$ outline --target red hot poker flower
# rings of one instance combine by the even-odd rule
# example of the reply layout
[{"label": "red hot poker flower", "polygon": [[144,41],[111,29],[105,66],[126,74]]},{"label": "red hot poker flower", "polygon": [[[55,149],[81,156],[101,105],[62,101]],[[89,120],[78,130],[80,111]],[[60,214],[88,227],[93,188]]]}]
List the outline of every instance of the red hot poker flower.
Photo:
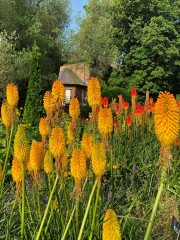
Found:
[{"label": "red hot poker flower", "polygon": [[134,99],[137,97],[137,92],[135,87],[134,86],[131,90],[131,98],[135,98]]}]

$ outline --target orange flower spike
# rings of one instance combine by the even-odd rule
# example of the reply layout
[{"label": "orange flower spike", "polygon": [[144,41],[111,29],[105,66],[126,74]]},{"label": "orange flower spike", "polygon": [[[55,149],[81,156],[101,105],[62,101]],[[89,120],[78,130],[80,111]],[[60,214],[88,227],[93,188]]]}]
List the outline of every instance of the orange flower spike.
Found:
[{"label": "orange flower spike", "polygon": [[127,110],[128,110],[129,106],[129,102],[123,101],[122,104],[124,109]]},{"label": "orange flower spike", "polygon": [[131,98],[133,99],[134,97],[134,100],[137,96],[137,91],[135,87],[134,86],[131,90]]},{"label": "orange flower spike", "polygon": [[80,114],[80,107],[79,102],[77,98],[71,98],[69,106],[69,114],[73,120],[77,120]]},{"label": "orange flower spike", "polygon": [[84,133],[82,137],[82,144],[81,142],[82,146],[82,150],[83,149],[85,153],[87,158],[89,159],[91,156],[93,142],[93,138],[92,134],[88,133]]},{"label": "orange flower spike", "polygon": [[120,104],[118,103],[116,103],[115,108],[115,113],[118,115],[120,112]]},{"label": "orange flower spike", "polygon": [[109,98],[106,97],[102,98],[102,105],[106,108],[107,108],[109,104],[108,99]]},{"label": "orange flower spike", "polygon": [[49,147],[52,154],[55,158],[62,157],[60,156],[64,153],[66,145],[65,144],[65,136],[62,128],[58,127],[54,127],[56,128],[53,128],[51,134],[49,143]]},{"label": "orange flower spike", "polygon": [[9,127],[11,125],[12,121],[12,119],[9,112],[8,107],[8,103],[6,102],[4,103],[2,103],[1,110],[1,115],[2,123],[7,127]]},{"label": "orange flower spike", "polygon": [[46,174],[50,174],[53,170],[53,167],[51,163],[51,154],[49,150],[47,150],[45,154],[44,161],[44,172],[45,170]]},{"label": "orange flower spike", "polygon": [[119,130],[119,124],[117,119],[114,119],[114,126],[117,131]]},{"label": "orange flower spike", "polygon": [[90,107],[94,108],[98,108],[96,107],[100,106],[101,100],[101,90],[100,83],[98,79],[94,77],[91,77],[88,85],[87,96],[88,102]]},{"label": "orange flower spike", "polygon": [[26,162],[28,159],[30,149],[29,142],[27,139],[26,134],[24,128],[25,127],[21,124],[19,124],[18,127],[15,137],[14,142],[14,153],[15,157],[17,157],[20,163],[22,162]]},{"label": "orange flower spike", "polygon": [[50,91],[46,91],[43,98],[44,108],[47,114],[52,113],[54,108],[54,99],[52,93]]},{"label": "orange flower spike", "polygon": [[152,96],[149,100],[150,104],[152,104],[154,100],[153,100]]},{"label": "orange flower spike", "polygon": [[47,123],[47,118],[41,118],[39,122],[39,131],[41,135],[42,137],[43,135],[43,137],[48,135],[49,131],[49,127]]},{"label": "orange flower spike", "polygon": [[19,99],[19,94],[17,86],[12,83],[11,83],[7,85],[6,92],[7,101],[10,107],[11,106],[13,108],[17,106]]},{"label": "orange flower spike", "polygon": [[52,86],[52,95],[54,96],[55,100],[59,100],[61,103],[62,104],[65,100],[65,89],[63,84],[61,80],[58,80],[54,81],[54,82]]},{"label": "orange flower spike", "polygon": [[126,118],[126,123],[129,128],[132,124],[132,112],[131,114],[130,112]]},{"label": "orange flower spike", "polygon": [[86,175],[86,160],[85,155],[83,151],[78,149],[74,149],[72,153],[71,161],[70,166],[71,170],[71,174],[75,179],[80,180],[84,179]]},{"label": "orange flower spike", "polygon": [[12,172],[11,170],[13,181],[17,182],[15,183],[17,184],[21,182],[22,182],[22,170],[19,162],[17,158],[18,157],[14,157],[13,161],[12,162],[12,170],[11,168]]},{"label": "orange flower spike", "polygon": [[91,154],[92,164],[93,172],[94,172],[99,182],[100,182],[101,178],[105,172],[106,170],[106,165],[107,159],[105,147],[103,143],[95,143],[97,144],[93,145],[92,150],[92,156]]},{"label": "orange flower spike", "polygon": [[112,113],[110,108],[100,108],[100,110],[98,116],[98,127],[100,134],[104,135],[109,134],[112,132],[113,128],[113,118]]},{"label": "orange flower spike", "polygon": [[42,142],[40,142],[34,141],[34,143],[33,141],[31,145],[30,156],[30,161],[31,169],[35,172],[39,171],[43,168],[44,154],[43,146]]},{"label": "orange flower spike", "polygon": [[120,226],[117,218],[116,214],[113,209],[108,209],[106,212],[106,213],[104,218],[102,239],[105,240],[120,240],[122,239],[121,236]]},{"label": "orange flower spike", "polygon": [[160,92],[157,101],[155,105],[155,111],[154,115],[155,131],[156,135],[161,144],[167,145],[171,145],[175,140],[178,136],[179,132],[179,109],[178,109],[176,101],[173,95],[166,91],[164,92]]}]

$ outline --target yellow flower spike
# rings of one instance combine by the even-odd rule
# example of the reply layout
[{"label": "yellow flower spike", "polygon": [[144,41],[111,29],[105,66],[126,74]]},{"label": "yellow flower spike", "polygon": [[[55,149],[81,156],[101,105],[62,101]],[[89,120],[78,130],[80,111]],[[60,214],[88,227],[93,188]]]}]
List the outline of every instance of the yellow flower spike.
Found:
[{"label": "yellow flower spike", "polygon": [[71,175],[76,179],[81,180],[85,178],[86,174],[86,158],[84,152],[84,151],[78,149],[74,149],[72,153],[71,161],[70,165],[71,171]]},{"label": "yellow flower spike", "polygon": [[39,122],[39,131],[42,137],[44,137],[48,135],[49,133],[49,127],[47,123],[47,118],[41,118]]},{"label": "yellow flower spike", "polygon": [[108,209],[106,212],[104,219],[103,228],[103,232],[102,234],[103,238],[101,239],[106,240],[120,240],[122,239],[121,236],[120,226],[115,212],[113,209]]},{"label": "yellow flower spike", "polygon": [[52,113],[54,108],[54,99],[52,93],[50,91],[46,91],[44,95],[43,100],[44,108],[47,114],[48,115]]},{"label": "yellow flower spike", "polygon": [[100,110],[98,114],[98,129],[101,135],[106,135],[111,133],[113,129],[113,118],[112,113],[110,108],[100,108]]},{"label": "yellow flower spike", "polygon": [[39,171],[43,168],[44,152],[43,146],[42,142],[40,142],[34,141],[33,143],[32,141],[30,152],[30,163],[31,169],[35,172]]},{"label": "yellow flower spike", "polygon": [[58,80],[54,81],[54,82],[52,86],[52,91],[53,97],[54,97],[56,101],[60,101],[61,103],[62,104],[65,100],[65,89],[63,84],[61,80]]},{"label": "yellow flower spike", "polygon": [[82,146],[82,150],[83,149],[85,153],[87,158],[89,159],[91,156],[93,142],[93,138],[92,134],[88,133],[84,133],[82,137],[82,144],[81,142]]},{"label": "yellow flower spike", "polygon": [[2,104],[1,109],[1,119],[3,124],[7,127],[9,127],[11,125],[12,121],[11,114],[10,116],[9,106],[7,102],[6,102]]},{"label": "yellow flower spike", "polygon": [[69,114],[73,120],[77,120],[80,114],[80,107],[79,102],[77,98],[71,98],[69,108]]},{"label": "yellow flower spike", "polygon": [[17,182],[15,183],[17,184],[21,182],[22,182],[22,169],[20,165],[19,161],[17,157],[14,157],[13,161],[12,162],[12,168],[11,170],[13,181]]},{"label": "yellow flower spike", "polygon": [[13,108],[17,106],[19,99],[19,94],[17,86],[12,83],[11,83],[7,85],[6,92],[7,101],[9,105],[9,106],[13,107]]},{"label": "yellow flower spike", "polygon": [[53,167],[51,163],[51,154],[49,150],[47,150],[45,154],[44,161],[44,171],[47,173],[45,174],[49,174],[52,173],[53,169]]},{"label": "yellow flower spike", "polygon": [[160,92],[157,101],[155,105],[155,111],[154,115],[155,131],[156,135],[161,144],[167,145],[171,145],[175,140],[178,136],[179,130],[179,112],[178,108],[177,103],[173,95],[168,92],[164,91],[166,92]]},{"label": "yellow flower spike", "polygon": [[91,77],[88,85],[87,96],[88,102],[90,107],[95,108],[99,106],[100,106],[101,94],[101,90],[100,83],[98,79],[94,77]]},{"label": "yellow flower spike", "polygon": [[21,124],[19,124],[18,127],[15,137],[14,142],[14,154],[18,159],[20,163],[22,162],[26,162],[28,159],[29,152],[30,148],[29,143],[26,137],[26,132],[25,134],[24,126]]},{"label": "yellow flower spike", "polygon": [[107,160],[105,147],[103,143],[95,143],[97,144],[93,145],[92,150],[92,156],[91,154],[92,164],[93,172],[94,172],[99,182],[100,180],[101,182],[101,178],[104,173],[105,173],[106,169],[106,164]]},{"label": "yellow flower spike", "polygon": [[83,150],[75,149],[74,149],[72,154],[70,166],[71,171],[71,175],[74,177],[75,183],[73,191],[71,194],[71,195],[77,197],[75,198],[79,198],[82,195],[81,182],[85,177],[86,175],[86,158]]},{"label": "yellow flower spike", "polygon": [[52,154],[55,158],[60,158],[61,156],[64,152],[66,147],[65,142],[65,136],[62,128],[60,127],[56,127],[52,129],[49,143],[49,147]]},{"label": "yellow flower spike", "polygon": [[33,170],[31,166],[30,159],[30,152],[27,158],[26,165],[26,167],[29,173],[32,173]]}]

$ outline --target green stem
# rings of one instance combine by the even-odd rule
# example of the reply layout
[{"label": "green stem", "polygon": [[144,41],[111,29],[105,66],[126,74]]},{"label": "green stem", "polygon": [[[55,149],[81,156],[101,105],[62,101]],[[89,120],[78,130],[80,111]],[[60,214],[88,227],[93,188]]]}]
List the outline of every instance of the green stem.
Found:
[{"label": "green stem", "polygon": [[24,162],[22,162],[22,199],[21,214],[21,239],[24,239],[24,235],[25,219],[25,169]]},{"label": "green stem", "polygon": [[77,239],[77,240],[81,240],[82,234],[84,229],[85,223],[87,218],[91,203],[95,190],[98,182],[97,183],[97,179],[96,179],[92,189],[91,194],[90,194],[88,203],[86,209],[83,220],[81,226],[79,233],[79,235]]},{"label": "green stem", "polygon": [[78,235],[79,229],[79,199],[76,199],[75,209],[76,209],[75,215],[76,223],[76,232]]},{"label": "green stem", "polygon": [[150,236],[152,229],[155,216],[158,206],[162,193],[164,185],[164,184],[166,177],[166,170],[164,169],[163,168],[162,173],[160,183],[156,197],[156,198],[153,209],[151,215],[145,235],[144,240],[148,240],[150,237]]},{"label": "green stem", "polygon": [[35,239],[37,240],[39,239],[44,225],[48,212],[52,198],[54,192],[59,178],[58,174],[57,173],[56,178],[54,182],[54,185],[49,198],[46,208],[44,213],[43,218],[41,222],[41,224],[39,230]]},{"label": "green stem", "polygon": [[11,222],[13,215],[16,203],[17,202],[17,198],[15,198],[12,209],[8,223],[7,232],[7,234],[6,239],[9,240],[10,238],[10,230]]},{"label": "green stem", "polygon": [[69,219],[68,223],[67,224],[62,237],[61,236],[61,240],[65,240],[65,238],[66,236],[71,222],[75,211],[75,207],[74,207]]},{"label": "green stem", "polygon": [[2,198],[3,194],[4,185],[6,173],[7,171],[7,167],[9,155],[11,143],[12,136],[13,130],[13,125],[11,128],[10,136],[7,143],[7,149],[6,156],[3,169],[3,176],[1,184],[1,192],[0,199]]},{"label": "green stem", "polygon": [[92,240],[93,236],[93,230],[94,228],[96,215],[98,202],[99,197],[100,187],[101,185],[98,183],[97,191],[96,196],[95,205],[93,211],[93,217],[91,227],[91,233],[89,239],[90,240]]}]

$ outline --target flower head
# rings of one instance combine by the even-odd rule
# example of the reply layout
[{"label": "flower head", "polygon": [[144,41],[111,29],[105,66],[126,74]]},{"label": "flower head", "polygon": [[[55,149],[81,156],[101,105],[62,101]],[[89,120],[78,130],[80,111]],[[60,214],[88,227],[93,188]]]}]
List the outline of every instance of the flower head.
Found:
[{"label": "flower head", "polygon": [[64,152],[65,150],[65,136],[62,128],[60,127],[56,127],[54,128],[53,128],[51,133],[49,145],[50,150],[53,156],[56,158],[60,157]]},{"label": "flower head", "polygon": [[53,168],[51,160],[51,154],[49,150],[47,150],[45,154],[44,161],[44,171],[48,174],[50,174],[53,170]]},{"label": "flower head", "polygon": [[39,122],[39,131],[42,137],[43,136],[47,136],[49,132],[49,127],[47,123],[47,118],[41,118]]},{"label": "flower head", "polygon": [[155,106],[154,120],[155,124],[155,132],[157,137],[161,144],[170,145],[173,143],[178,136],[179,130],[179,112],[176,101],[173,95],[168,92],[164,91],[166,92],[160,92],[156,103]]},{"label": "flower head", "polygon": [[88,101],[90,107],[95,107],[95,108],[99,106],[100,106],[101,96],[101,90],[100,83],[98,79],[94,77],[92,77],[89,82],[88,87],[87,95]]},{"label": "flower head", "polygon": [[134,86],[131,90],[131,98],[135,98],[134,99],[137,97],[137,92],[135,87]]},{"label": "flower head", "polygon": [[54,104],[54,99],[52,93],[50,91],[46,91],[43,98],[44,108],[45,109],[47,114],[51,113],[53,112]]},{"label": "flower head", "polygon": [[52,93],[56,101],[60,101],[61,105],[64,101],[65,99],[65,89],[63,84],[61,80],[58,80],[54,81],[54,82],[52,86]]},{"label": "flower head", "polygon": [[101,102],[104,107],[108,107],[109,104],[108,99],[107,97],[102,97],[101,100]]},{"label": "flower head", "polygon": [[71,161],[70,165],[71,171],[71,175],[76,179],[81,180],[85,178],[86,174],[86,158],[84,153],[83,150],[75,149],[74,149],[72,153]]},{"label": "flower head", "polygon": [[82,143],[82,148],[84,151],[87,158],[90,158],[91,156],[93,142],[93,138],[92,134],[88,133],[84,133],[82,137],[82,141],[81,145]]},{"label": "flower head", "polygon": [[113,209],[108,209],[106,212],[104,219],[103,228],[103,240],[121,240],[121,234],[120,227],[116,214]]},{"label": "flower head", "polygon": [[73,120],[77,120],[78,116],[79,118],[80,112],[80,107],[79,102],[77,98],[71,98],[69,108],[69,114],[72,118]]},{"label": "flower head", "polygon": [[36,172],[41,170],[43,168],[44,152],[43,146],[42,142],[40,142],[34,141],[34,143],[33,141],[31,145],[30,156],[30,161],[31,169]]},{"label": "flower head", "polygon": [[19,98],[19,94],[17,86],[12,83],[11,83],[7,85],[6,92],[7,101],[9,105],[9,106],[13,107],[13,108],[17,106]]},{"label": "flower head", "polygon": [[30,148],[29,144],[29,140],[28,142],[26,135],[24,128],[25,127],[21,124],[19,124],[18,127],[15,137],[14,142],[14,156],[18,158],[19,162],[26,162],[28,158]]},{"label": "flower head", "polygon": [[91,157],[92,161],[92,167],[95,174],[97,178],[101,179],[102,175],[105,173],[106,169],[106,165],[107,159],[106,154],[105,147],[103,143],[95,143],[97,144],[93,145],[92,149],[92,153]]},{"label": "flower head", "polygon": [[129,128],[132,124],[132,112],[131,114],[130,112],[126,118],[126,123]]},{"label": "flower head", "polygon": [[11,168],[12,172],[11,170],[12,174],[12,177],[13,179],[16,183],[17,184],[22,181],[22,169],[20,164],[17,158],[18,157],[14,157],[13,161],[12,162],[12,170]]},{"label": "flower head", "polygon": [[10,126],[12,122],[12,118],[9,111],[9,106],[7,102],[3,103],[2,104],[1,109],[1,113],[2,123],[7,127],[9,127]]},{"label": "flower head", "polygon": [[100,134],[105,135],[110,134],[112,132],[113,128],[113,120],[112,113],[110,108],[100,108],[100,110],[98,116],[98,127]]}]

